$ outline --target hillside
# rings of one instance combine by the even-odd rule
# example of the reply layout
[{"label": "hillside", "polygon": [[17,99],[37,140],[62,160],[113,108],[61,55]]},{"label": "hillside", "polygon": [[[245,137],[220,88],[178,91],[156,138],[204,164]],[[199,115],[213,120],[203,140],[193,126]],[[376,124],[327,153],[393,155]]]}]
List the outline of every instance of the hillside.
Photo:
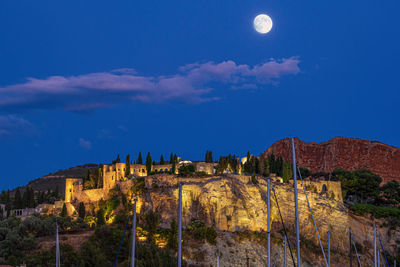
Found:
[{"label": "hillside", "polygon": [[[364,140],[341,137],[336,137],[328,141],[319,143],[312,142],[308,143],[296,138],[295,143],[298,165],[309,169],[313,172],[331,172],[337,168],[341,168],[352,171],[359,169],[368,169],[382,177],[384,183],[393,180],[400,181],[400,149],[395,147],[391,146],[375,141]],[[263,157],[267,157],[272,154],[276,156],[280,156],[285,160],[291,161],[291,148],[290,139],[288,138],[276,142],[260,155]]]},{"label": "hillside", "polygon": [[54,191],[58,187],[59,192],[62,197],[65,193],[65,178],[81,178],[85,176],[86,171],[98,167],[98,164],[84,164],[86,165],[81,165],[73,167],[63,170],[59,170],[53,173],[50,173],[46,175],[31,181],[25,186],[18,187],[11,191],[12,196],[14,194],[15,190],[19,188],[23,193],[26,187],[31,187],[35,191],[45,191],[50,190]]}]

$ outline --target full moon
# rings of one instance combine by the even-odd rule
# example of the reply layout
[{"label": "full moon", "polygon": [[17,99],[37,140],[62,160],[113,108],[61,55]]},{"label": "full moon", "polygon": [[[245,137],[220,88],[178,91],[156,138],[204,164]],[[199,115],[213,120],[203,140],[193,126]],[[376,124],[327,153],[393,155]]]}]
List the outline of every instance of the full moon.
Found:
[{"label": "full moon", "polygon": [[256,31],[262,34],[265,34],[269,32],[272,28],[273,24],[272,20],[268,15],[264,14],[260,14],[255,17],[253,24]]}]

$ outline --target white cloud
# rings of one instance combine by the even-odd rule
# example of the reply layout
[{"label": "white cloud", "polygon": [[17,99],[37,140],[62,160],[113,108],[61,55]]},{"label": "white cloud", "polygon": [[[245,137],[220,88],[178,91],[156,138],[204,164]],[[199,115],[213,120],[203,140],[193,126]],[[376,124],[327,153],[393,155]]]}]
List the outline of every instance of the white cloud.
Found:
[{"label": "white cloud", "polygon": [[83,138],[79,138],[79,146],[83,148],[88,150],[91,149],[92,145],[92,143],[90,141],[86,140]]}]

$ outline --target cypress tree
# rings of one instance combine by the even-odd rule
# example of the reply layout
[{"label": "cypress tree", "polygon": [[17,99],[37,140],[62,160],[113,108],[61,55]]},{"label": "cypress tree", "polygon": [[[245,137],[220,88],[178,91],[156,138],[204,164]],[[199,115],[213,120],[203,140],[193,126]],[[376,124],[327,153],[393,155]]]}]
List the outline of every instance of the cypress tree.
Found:
[{"label": "cypress tree", "polygon": [[173,250],[176,251],[178,247],[178,225],[175,219],[173,218],[170,225],[170,230],[168,236],[168,247]]},{"label": "cypress tree", "polygon": [[208,163],[212,163],[213,162],[212,151],[207,151],[206,154],[206,162]]},{"label": "cypress tree", "polygon": [[102,172],[102,168],[97,168],[97,188],[102,188],[103,186],[103,179]]},{"label": "cypress tree", "polygon": [[60,187],[56,186],[55,193],[55,198],[59,199],[58,198],[59,196],[59,188]]},{"label": "cypress tree", "polygon": [[99,209],[97,212],[96,216],[97,220],[97,227],[99,227],[106,224],[105,223],[104,213],[103,209]]},{"label": "cypress tree", "polygon": [[263,159],[264,164],[263,168],[264,167],[263,171],[264,175],[269,175],[270,173],[270,171],[269,160],[266,158]]},{"label": "cypress tree", "polygon": [[290,178],[291,178],[293,174],[290,162],[289,161],[285,161],[283,168],[283,175],[282,173],[283,182],[288,182]]},{"label": "cypress tree", "polygon": [[163,165],[165,164],[165,162],[162,154],[161,153],[160,160],[160,164]]},{"label": "cypress tree", "polygon": [[34,208],[35,206],[35,198],[34,191],[30,186],[27,190],[28,194],[27,195],[27,207],[30,208]]},{"label": "cypress tree", "polygon": [[90,170],[88,169],[86,169],[85,175],[83,179],[83,183],[85,187],[85,184],[89,181],[90,177]]},{"label": "cypress tree", "polygon": [[172,160],[172,173],[175,174],[176,172],[177,157],[177,156],[175,153]]},{"label": "cypress tree", "polygon": [[277,170],[275,171],[277,171],[277,175],[281,177],[283,176],[283,161],[282,157],[278,157],[277,162],[277,167],[276,165]]},{"label": "cypress tree", "polygon": [[84,206],[83,202],[80,202],[79,204],[78,213],[79,217],[83,219],[84,219],[86,214],[85,210],[85,206]]},{"label": "cypress tree", "polygon": [[23,203],[20,190],[18,189],[17,188],[14,198],[14,208],[17,209],[22,209],[23,207]]},{"label": "cypress tree", "polygon": [[150,153],[149,151],[146,158],[146,167],[148,175],[152,172],[151,171],[153,163]]},{"label": "cypress tree", "polygon": [[65,218],[66,216],[67,218],[67,210],[66,205],[64,202],[61,213],[60,212],[60,216]]},{"label": "cypress tree", "polygon": [[24,208],[28,207],[29,203],[27,202],[29,202],[28,197],[29,192],[29,188],[28,186],[22,196],[22,207],[20,208]]},{"label": "cypress tree", "polygon": [[139,164],[143,164],[143,162],[141,152],[139,152],[138,158],[136,163]]},{"label": "cypress tree", "polygon": [[276,169],[275,158],[274,154],[271,154],[268,159],[269,159],[269,163],[270,173],[275,173],[275,174],[277,173]]},{"label": "cypress tree", "polygon": [[130,174],[130,157],[129,153],[126,157],[126,164],[125,171],[125,175],[127,178]]},{"label": "cypress tree", "polygon": [[170,160],[169,163],[172,164],[173,162],[173,153],[171,152],[170,156]]},{"label": "cypress tree", "polygon": [[10,195],[10,190],[7,190],[6,197],[6,203],[10,203],[11,202]]}]

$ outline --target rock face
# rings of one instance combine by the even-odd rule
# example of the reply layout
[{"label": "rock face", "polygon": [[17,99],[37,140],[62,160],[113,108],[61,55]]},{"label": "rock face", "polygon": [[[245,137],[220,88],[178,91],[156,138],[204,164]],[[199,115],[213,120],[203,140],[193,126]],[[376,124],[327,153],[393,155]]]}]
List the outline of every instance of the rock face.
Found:
[{"label": "rock face", "polygon": [[[192,258],[190,262],[202,263],[205,267],[215,263],[215,253],[216,249],[224,253],[221,259],[225,266],[244,266],[246,255],[250,251],[254,266],[265,266],[265,247],[257,245],[251,246],[255,242],[241,241],[228,241],[238,233],[245,231],[267,232],[267,183],[263,178],[257,177],[258,184],[251,183],[251,176],[237,175],[227,175],[205,178],[181,178],[169,175],[156,175],[147,177],[145,181],[147,190],[139,200],[141,204],[139,218],[147,210],[151,209],[161,215],[162,227],[168,228],[172,219],[177,218],[178,214],[178,183],[183,182],[183,228],[193,219],[204,221],[209,226],[214,225],[219,234],[216,248],[206,244],[194,250],[202,250],[205,254],[205,259],[201,261]],[[355,218],[340,200],[333,198],[330,193],[335,191],[336,195],[341,195],[340,186],[336,188],[330,184],[326,184],[328,193],[321,193],[315,184],[315,190],[309,186],[307,190],[308,199],[325,249],[327,244],[327,231],[331,232],[331,248],[340,252],[333,255],[332,262],[334,266],[346,265],[347,258],[339,256],[348,252],[348,230],[350,226],[355,231],[354,240],[364,246],[365,261],[362,265],[368,265],[369,254],[372,249],[373,230],[373,220],[366,218]],[[293,184],[281,184],[278,178],[272,181],[275,194],[271,193],[271,206],[273,242],[273,254],[276,258],[277,266],[282,266],[282,227],[279,214],[278,204],[285,224],[288,229],[291,243],[294,244],[295,223],[294,210]],[[299,182],[299,212],[301,237],[303,245],[302,259],[311,264],[303,266],[316,266],[324,261],[320,250],[311,215],[308,208],[306,196]],[[394,231],[389,235],[384,235],[382,241],[390,247],[397,247],[395,242],[400,236],[398,231]],[[187,251],[188,255],[187,260],[197,252],[193,251]],[[184,246],[188,249],[193,246],[184,242]],[[377,229],[384,232],[388,229]]]},{"label": "rock face", "polygon": [[[336,137],[326,142],[318,143],[313,142],[309,143],[304,142],[297,138],[295,139],[296,157],[299,166],[308,168],[313,172],[330,172],[337,168],[341,168],[352,171],[359,169],[368,169],[382,177],[384,183],[393,180],[400,181],[400,149],[376,141],[372,141],[340,137]],[[280,156],[285,160],[291,161],[291,148],[290,139],[284,139],[275,143],[260,155],[266,157],[273,153],[276,156]]]}]

